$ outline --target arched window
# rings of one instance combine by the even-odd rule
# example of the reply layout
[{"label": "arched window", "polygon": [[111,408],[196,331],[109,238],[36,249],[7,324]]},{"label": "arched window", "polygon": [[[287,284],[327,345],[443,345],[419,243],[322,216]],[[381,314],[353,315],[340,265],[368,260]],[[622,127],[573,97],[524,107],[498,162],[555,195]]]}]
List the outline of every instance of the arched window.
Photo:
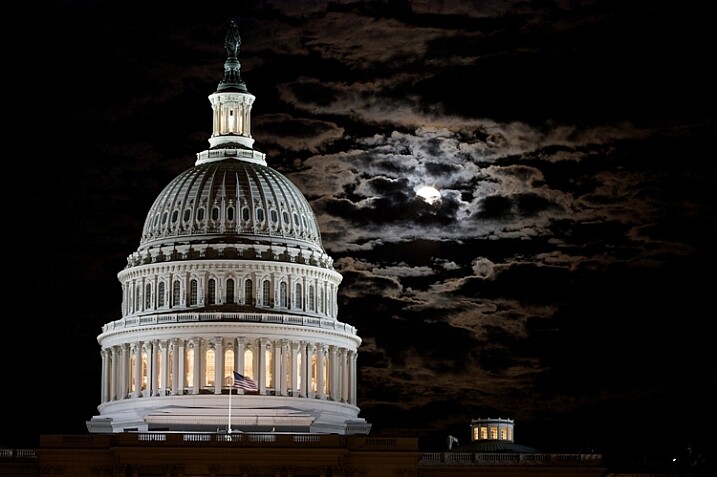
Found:
[{"label": "arched window", "polygon": [[141,385],[140,390],[144,391],[148,389],[148,356],[146,350],[143,349],[141,355]]},{"label": "arched window", "polygon": [[190,296],[189,305],[192,306],[196,306],[198,302],[198,283],[196,279],[192,279],[190,282]]},{"label": "arched window", "polygon": [[140,303],[141,289],[139,285],[138,284],[135,291],[134,302],[134,310],[132,310],[136,312],[140,309]]},{"label": "arched window", "polygon": [[274,388],[274,376],[273,372],[274,366],[274,360],[275,354],[273,349],[267,348],[265,351],[265,383],[266,387],[270,388]]},{"label": "arched window", "polygon": [[253,305],[254,303],[253,290],[253,283],[251,279],[247,279],[245,282],[245,296],[244,303],[247,305]]},{"label": "arched window", "polygon": [[185,382],[186,387],[193,387],[194,363],[194,348],[187,348],[185,355],[185,367],[184,365],[185,372],[185,377],[184,375]]},{"label": "arched window", "polygon": [[280,298],[280,306],[284,308],[288,307],[287,306],[287,286],[286,282],[282,281],[280,284],[280,294],[279,292]]},{"label": "arched window", "polygon": [[324,313],[325,309],[324,304],[325,306],[324,301],[323,288],[319,287],[317,291],[318,291],[318,299],[319,311],[320,313]]},{"label": "arched window", "polygon": [[245,377],[254,379],[254,352],[250,349],[246,349],[244,353],[244,368],[243,373]]},{"label": "arched window", "polygon": [[262,284],[262,305],[265,306],[270,306],[272,305],[271,301],[270,284],[269,280],[264,280]]},{"label": "arched window", "polygon": [[235,302],[235,291],[234,289],[235,285],[235,281],[232,279],[228,279],[226,283],[226,303],[230,304],[234,304]]},{"label": "arched window", "polygon": [[164,307],[165,305],[165,284],[162,280],[158,285],[158,289],[157,296],[158,307]]},{"label": "arched window", "polygon": [[298,353],[297,358],[297,384],[298,390],[303,390],[303,382],[302,363],[304,354],[302,350],[301,352]]},{"label": "arched window", "polygon": [[311,372],[310,380],[311,378],[310,388],[313,393],[317,392],[317,386],[318,368],[317,357],[316,352],[313,352],[311,356],[311,369],[310,374]]},{"label": "arched window", "polygon": [[207,303],[208,305],[212,305],[216,304],[216,280],[212,278],[211,277],[208,281],[207,288]]},{"label": "arched window", "polygon": [[180,305],[180,289],[181,285],[179,280],[177,280],[173,282],[172,298],[172,307],[176,307]]},{"label": "arched window", "polygon": [[136,365],[137,367],[136,357],[133,353],[130,359],[130,387],[129,391],[134,392],[136,388],[135,374]]},{"label": "arched window", "polygon": [[214,386],[215,380],[215,351],[212,349],[208,349],[205,354],[205,361],[204,386],[209,387]]},{"label": "arched window", "polygon": [[145,304],[144,308],[146,309],[150,309],[151,307],[151,284],[147,283],[145,287]]},{"label": "arched window", "polygon": [[224,386],[232,387],[234,379],[233,380],[234,364],[234,351],[231,349],[226,349],[224,356]]},{"label": "arched window", "polygon": [[309,311],[315,311],[315,306],[314,289],[313,285],[310,285],[308,289],[308,297],[309,303],[308,305]]},{"label": "arched window", "polygon": [[303,309],[304,307],[303,294],[302,290],[302,286],[299,282],[296,285],[295,297],[295,301],[294,306],[299,309]]}]

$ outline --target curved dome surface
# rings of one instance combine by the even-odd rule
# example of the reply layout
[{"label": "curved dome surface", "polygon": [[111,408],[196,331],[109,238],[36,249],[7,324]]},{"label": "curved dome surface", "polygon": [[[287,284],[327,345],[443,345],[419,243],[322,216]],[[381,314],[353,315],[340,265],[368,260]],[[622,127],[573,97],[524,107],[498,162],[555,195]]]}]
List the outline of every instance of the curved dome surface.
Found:
[{"label": "curved dome surface", "polygon": [[138,251],[179,243],[277,243],[309,249],[323,253],[320,233],[314,213],[304,196],[292,182],[277,171],[267,166],[251,162],[228,158],[223,160],[201,163],[182,173],[167,185],[154,202],[146,218]]}]

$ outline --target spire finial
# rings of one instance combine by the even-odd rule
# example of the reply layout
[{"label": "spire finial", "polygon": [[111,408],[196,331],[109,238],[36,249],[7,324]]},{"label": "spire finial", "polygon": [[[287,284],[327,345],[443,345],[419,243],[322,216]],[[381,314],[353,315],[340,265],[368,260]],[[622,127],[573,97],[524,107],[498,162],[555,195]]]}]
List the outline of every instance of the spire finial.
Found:
[{"label": "spire finial", "polygon": [[241,66],[238,60],[238,54],[240,49],[241,41],[238,27],[235,21],[230,20],[224,43],[227,53],[227,58],[224,65],[224,78],[220,81],[217,92],[231,90],[243,92],[248,92],[245,84],[241,78],[240,73]]}]

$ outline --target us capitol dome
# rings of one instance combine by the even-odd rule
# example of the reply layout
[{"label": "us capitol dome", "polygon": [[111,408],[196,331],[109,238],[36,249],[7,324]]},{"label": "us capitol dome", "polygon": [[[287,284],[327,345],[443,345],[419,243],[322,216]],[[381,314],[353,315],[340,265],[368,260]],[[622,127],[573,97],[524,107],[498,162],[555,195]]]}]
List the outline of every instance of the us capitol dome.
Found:
[{"label": "us capitol dome", "polygon": [[342,276],[334,270],[332,258],[324,251],[317,221],[307,200],[291,181],[267,165],[265,154],[254,149],[251,133],[251,110],[254,100],[241,77],[238,56],[241,41],[236,23],[231,22],[226,35],[224,76],[210,99],[214,121],[208,150],[198,153],[194,166],[180,174],[161,191],[147,214],[138,249],[128,257],[127,266],[117,274],[122,287],[121,319],[105,324],[97,339],[101,349],[102,364],[100,413],[86,423],[90,433],[167,431],[290,432],[349,434],[369,434],[371,425],[357,415],[357,351],[361,341],[354,326],[338,321],[337,294]]}]

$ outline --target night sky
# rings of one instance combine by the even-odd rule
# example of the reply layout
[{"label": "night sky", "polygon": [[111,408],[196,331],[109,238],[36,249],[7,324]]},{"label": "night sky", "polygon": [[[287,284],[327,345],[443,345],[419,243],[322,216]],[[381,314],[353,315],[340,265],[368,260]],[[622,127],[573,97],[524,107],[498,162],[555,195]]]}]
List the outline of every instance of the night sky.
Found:
[{"label": "night sky", "polygon": [[[163,188],[209,147],[212,113],[208,98],[223,77],[224,37],[229,19],[240,27],[242,77],[256,98],[251,119],[255,148],[304,192],[317,216],[325,249],[344,278],[339,291],[339,320],[355,326],[363,341],[359,350],[358,403],[375,436],[417,436],[431,450],[442,450],[448,433],[467,444],[471,418],[514,418],[516,442],[546,451],[674,454],[712,439],[715,422],[714,312],[717,216],[715,209],[715,115],[714,30],[706,1],[324,1],[200,2],[189,10],[168,2],[96,2],[29,1],[18,20],[19,36],[8,43],[6,102],[15,103],[7,146],[5,192],[11,214],[5,225],[8,294],[2,332],[10,375],[4,379],[3,408],[8,420],[1,428],[0,443],[12,447],[35,447],[41,434],[83,433],[100,400],[100,349],[96,339],[104,323],[120,318],[121,288],[117,276],[138,246],[146,213]],[[415,194],[423,184],[438,188],[442,200],[431,205]]]}]

